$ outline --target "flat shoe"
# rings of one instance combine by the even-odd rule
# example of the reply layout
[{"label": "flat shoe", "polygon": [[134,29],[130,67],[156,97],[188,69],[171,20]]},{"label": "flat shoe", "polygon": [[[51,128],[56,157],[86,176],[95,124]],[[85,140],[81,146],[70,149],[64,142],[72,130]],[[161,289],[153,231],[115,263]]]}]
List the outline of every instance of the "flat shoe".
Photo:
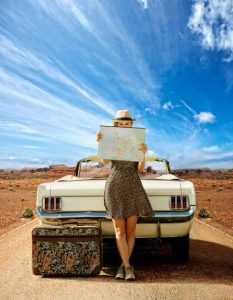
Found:
[{"label": "flat shoe", "polygon": [[124,279],[125,278],[125,274],[124,267],[122,266],[120,266],[117,271],[116,275],[115,276],[116,279]]},{"label": "flat shoe", "polygon": [[128,266],[130,267],[125,267],[125,280],[135,280],[135,277],[134,270],[133,266]]}]

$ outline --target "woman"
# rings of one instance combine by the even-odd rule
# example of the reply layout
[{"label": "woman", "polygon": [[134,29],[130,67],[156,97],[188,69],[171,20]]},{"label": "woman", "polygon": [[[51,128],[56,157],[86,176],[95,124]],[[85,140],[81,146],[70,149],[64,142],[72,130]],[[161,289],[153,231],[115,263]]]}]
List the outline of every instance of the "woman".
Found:
[{"label": "woman", "polygon": [[[115,278],[120,279],[131,280],[135,280],[134,268],[130,265],[129,260],[133,250],[135,242],[137,218],[141,215],[153,216],[153,211],[146,193],[143,188],[138,172],[143,172],[145,165],[145,154],[147,150],[147,144],[141,144],[139,148],[144,154],[144,159],[141,163],[129,161],[112,160],[112,172],[106,182],[104,196],[104,204],[106,209],[113,221],[115,231],[118,250],[122,260],[122,264],[118,269]],[[123,127],[132,127],[134,119],[132,119],[128,110],[117,111],[115,119],[113,121],[114,126]],[[101,132],[97,132],[96,139],[98,141],[103,137]],[[104,164],[108,164],[111,160],[103,160]]]}]

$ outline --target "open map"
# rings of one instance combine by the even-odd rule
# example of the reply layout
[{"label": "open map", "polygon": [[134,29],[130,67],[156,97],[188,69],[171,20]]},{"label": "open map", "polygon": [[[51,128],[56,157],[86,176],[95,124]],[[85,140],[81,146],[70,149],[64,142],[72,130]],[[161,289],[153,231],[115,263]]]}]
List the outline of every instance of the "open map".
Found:
[{"label": "open map", "polygon": [[143,151],[138,150],[140,144],[145,142],[145,128],[134,128],[107,126],[101,126],[99,131],[103,134],[103,138],[99,141],[98,156],[103,159],[117,160],[136,161],[142,161],[144,157]]}]

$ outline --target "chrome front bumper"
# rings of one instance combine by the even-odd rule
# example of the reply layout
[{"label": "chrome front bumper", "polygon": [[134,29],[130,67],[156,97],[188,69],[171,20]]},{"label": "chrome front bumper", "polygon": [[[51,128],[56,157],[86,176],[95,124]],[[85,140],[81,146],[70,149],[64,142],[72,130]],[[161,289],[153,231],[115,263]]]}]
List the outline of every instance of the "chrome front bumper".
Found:
[{"label": "chrome front bumper", "polygon": [[[143,216],[138,217],[138,223],[155,223],[159,222],[162,223],[185,222],[191,220],[194,216],[195,211],[197,206],[193,205],[191,206],[190,206],[189,210],[183,211],[158,211],[154,212],[154,216],[151,217]],[[107,213],[108,212],[67,212],[59,213],[61,212],[49,213],[43,211],[41,207],[37,207],[37,213],[41,219],[65,219],[69,218],[82,219],[88,219],[101,221],[102,220],[111,220],[111,219]]]}]

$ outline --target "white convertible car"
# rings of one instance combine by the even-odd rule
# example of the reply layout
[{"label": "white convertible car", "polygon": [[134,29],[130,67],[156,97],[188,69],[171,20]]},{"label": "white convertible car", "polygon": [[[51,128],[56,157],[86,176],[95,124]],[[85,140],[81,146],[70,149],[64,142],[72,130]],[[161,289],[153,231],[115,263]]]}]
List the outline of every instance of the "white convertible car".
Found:
[{"label": "white convertible car", "polygon": [[[114,229],[112,221],[108,216],[104,206],[103,198],[106,179],[111,171],[110,164],[105,166],[97,156],[90,156],[81,160],[77,164],[74,175],[68,175],[52,182],[43,183],[38,186],[36,207],[38,215],[42,224],[57,226],[56,225],[91,223],[97,224],[101,226],[103,239],[115,237]],[[154,213],[154,217],[139,217],[136,229],[136,238],[148,238],[162,241],[166,239],[172,241],[172,253],[175,260],[181,262],[186,262],[189,257],[189,235],[196,207],[195,190],[192,182],[181,179],[171,174],[169,163],[166,159],[152,156],[146,158],[146,164],[145,173],[139,174],[144,188],[150,200]]]}]

